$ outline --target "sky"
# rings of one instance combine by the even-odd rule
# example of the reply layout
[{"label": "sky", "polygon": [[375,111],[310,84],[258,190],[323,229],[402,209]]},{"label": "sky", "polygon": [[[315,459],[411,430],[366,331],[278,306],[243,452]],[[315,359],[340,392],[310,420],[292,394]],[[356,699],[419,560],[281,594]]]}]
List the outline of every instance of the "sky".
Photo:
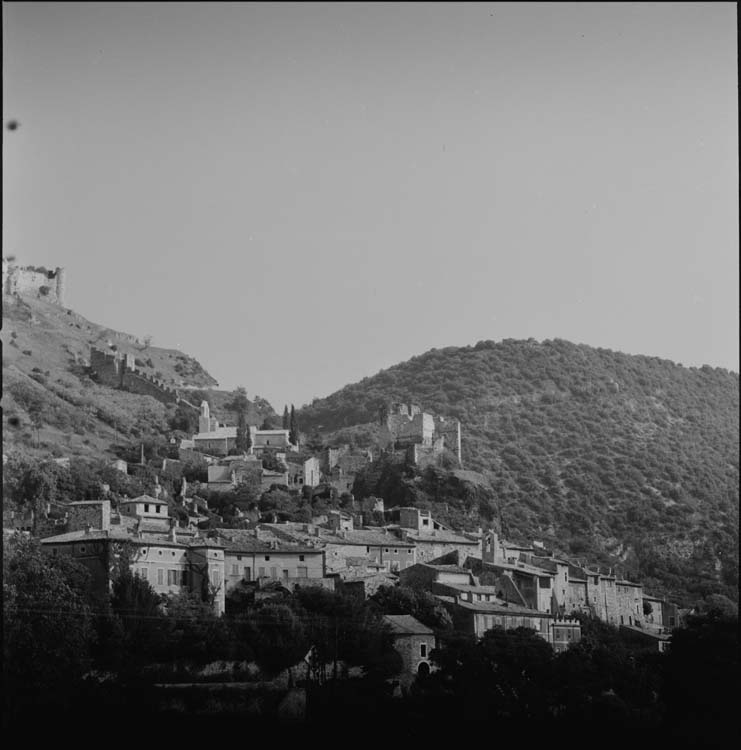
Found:
[{"label": "sky", "polygon": [[472,345],[481,340],[558,338],[620,351],[739,370],[739,274],[737,48],[735,3],[3,3],[3,118],[18,120],[18,130],[3,130],[3,252],[23,263],[67,270],[67,305],[90,320],[194,355],[226,390],[242,386],[282,412],[284,403],[298,406],[435,347]]}]

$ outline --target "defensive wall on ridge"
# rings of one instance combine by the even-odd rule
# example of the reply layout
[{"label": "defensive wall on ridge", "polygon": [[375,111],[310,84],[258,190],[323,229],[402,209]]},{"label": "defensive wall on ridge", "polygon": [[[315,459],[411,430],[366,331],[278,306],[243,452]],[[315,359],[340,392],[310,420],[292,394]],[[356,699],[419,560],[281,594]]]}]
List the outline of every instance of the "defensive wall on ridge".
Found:
[{"label": "defensive wall on ridge", "polygon": [[100,383],[116,388],[143,395],[149,395],[164,403],[183,403],[195,409],[191,403],[181,398],[177,390],[158,378],[143,372],[136,367],[133,354],[108,353],[93,347],[90,353],[90,368]]}]

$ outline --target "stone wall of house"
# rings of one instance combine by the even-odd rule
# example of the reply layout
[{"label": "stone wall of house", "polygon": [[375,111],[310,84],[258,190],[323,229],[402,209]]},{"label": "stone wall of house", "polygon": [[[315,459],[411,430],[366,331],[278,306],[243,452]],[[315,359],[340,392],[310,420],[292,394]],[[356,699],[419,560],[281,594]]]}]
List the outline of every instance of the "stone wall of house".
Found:
[{"label": "stone wall of house", "polygon": [[587,582],[578,578],[574,579],[570,574],[566,594],[566,603],[565,610],[568,615],[573,611],[589,613],[587,586]]},{"label": "stone wall of house", "polygon": [[463,543],[439,541],[433,538],[425,539],[421,537],[415,537],[408,540],[414,542],[417,548],[417,562],[424,562],[430,561],[449,553],[458,551],[459,559],[464,559],[469,556],[474,557],[480,557],[480,548],[476,545]]},{"label": "stone wall of house", "polygon": [[643,620],[642,602],[643,603],[642,587],[638,585],[627,585],[623,583],[617,582],[615,586],[616,596],[616,618],[619,624],[632,625]]},{"label": "stone wall of house", "polygon": [[[435,636],[431,634],[410,635],[397,635],[394,640],[394,648],[400,654],[403,664],[402,672],[398,676],[400,683],[406,687],[417,677],[420,663],[424,663],[431,667],[429,656],[432,650],[436,647]],[[422,656],[422,646],[426,655]]]},{"label": "stone wall of house", "polygon": [[67,506],[67,522],[66,531],[69,532],[88,529],[86,528],[90,527],[97,530],[110,530],[111,508],[109,499],[95,502],[73,503]]}]

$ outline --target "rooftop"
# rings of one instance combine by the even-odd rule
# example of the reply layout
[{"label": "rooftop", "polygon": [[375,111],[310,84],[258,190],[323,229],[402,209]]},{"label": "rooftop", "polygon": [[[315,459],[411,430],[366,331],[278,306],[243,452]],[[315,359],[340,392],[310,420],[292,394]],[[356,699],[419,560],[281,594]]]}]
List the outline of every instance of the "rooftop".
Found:
[{"label": "rooftop", "polygon": [[[292,544],[279,539],[268,540],[256,538],[252,532],[246,530],[218,529],[217,534],[227,551],[253,553],[268,553],[272,552],[291,553],[301,553],[320,554],[319,550],[297,544]],[[277,548],[271,545],[272,541],[277,543]]]},{"label": "rooftop", "polygon": [[409,539],[413,539],[417,542],[466,544],[468,545],[477,546],[480,542],[451,532],[439,530],[433,530],[426,532],[409,531],[407,535]]},{"label": "rooftop", "polygon": [[229,426],[225,427],[219,427],[212,431],[194,434],[192,440],[208,440],[217,439],[236,438],[236,426]]},{"label": "rooftop", "polygon": [[528,574],[541,576],[550,575],[550,571],[525,563],[509,563],[501,561],[492,562],[486,561],[483,566],[491,566],[510,570],[523,572]]},{"label": "rooftop", "polygon": [[169,505],[166,501],[158,499],[148,495],[144,494],[135,498],[125,498],[119,501],[119,505],[125,504],[138,503],[145,503],[161,505]]},{"label": "rooftop", "polygon": [[394,634],[403,635],[434,635],[434,631],[428,627],[424,625],[411,615],[385,615],[384,619],[391,627]]},{"label": "rooftop", "polygon": [[516,605],[508,604],[504,602],[489,602],[483,601],[469,602],[458,599],[456,602],[459,607],[473,611],[489,614],[496,614],[516,616],[525,616],[547,618],[553,617],[549,612],[543,612]]}]

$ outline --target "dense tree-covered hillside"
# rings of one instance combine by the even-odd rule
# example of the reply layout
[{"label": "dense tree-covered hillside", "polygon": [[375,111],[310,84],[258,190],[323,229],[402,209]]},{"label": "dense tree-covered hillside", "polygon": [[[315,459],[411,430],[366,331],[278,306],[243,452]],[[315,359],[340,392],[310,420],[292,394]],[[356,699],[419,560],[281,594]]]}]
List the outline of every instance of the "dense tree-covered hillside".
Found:
[{"label": "dense tree-covered hillside", "polygon": [[738,569],[739,379],[736,373],[712,367],[688,368],[659,358],[630,355],[557,340],[545,341],[480,342],[474,347],[435,349],[349,386],[301,410],[299,417],[305,432],[318,431],[330,440],[349,435],[358,443],[371,442],[377,430],[377,410],[391,400],[418,402],[425,410],[461,419],[464,467],[483,473],[491,483],[503,532],[512,539],[540,538],[572,556],[613,561],[658,589],[686,594],[720,591],[737,599]]}]

